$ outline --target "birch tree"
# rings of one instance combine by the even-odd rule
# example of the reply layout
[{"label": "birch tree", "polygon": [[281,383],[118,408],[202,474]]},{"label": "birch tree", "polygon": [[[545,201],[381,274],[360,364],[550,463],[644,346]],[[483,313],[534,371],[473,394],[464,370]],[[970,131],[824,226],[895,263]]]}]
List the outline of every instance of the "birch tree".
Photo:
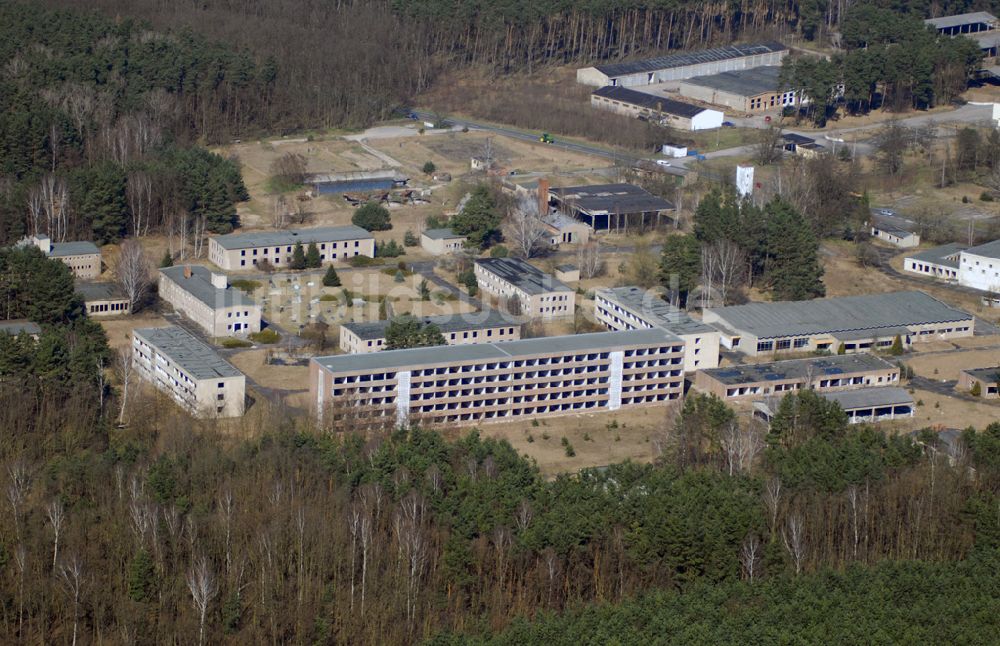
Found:
[{"label": "birch tree", "polygon": [[53,532],[53,555],[52,566],[54,572],[56,570],[61,532],[65,518],[65,509],[61,499],[55,498],[46,506],[46,516]]},{"label": "birch tree", "polygon": [[199,637],[198,642],[199,646],[205,644],[205,624],[208,608],[218,592],[217,581],[206,558],[200,556],[192,565],[187,574],[187,583],[192,599],[192,604],[199,617]]},{"label": "birch tree", "polygon": [[542,220],[542,215],[539,211],[538,201],[527,195],[521,195],[509,211],[505,226],[504,236],[507,242],[513,249],[515,253],[525,258],[530,258],[536,256],[548,247],[548,231]]},{"label": "birch tree", "polygon": [[134,237],[123,241],[114,269],[115,281],[128,299],[130,312],[135,313],[149,292],[152,283],[150,263],[140,243]]},{"label": "birch tree", "polygon": [[59,578],[67,595],[70,599],[72,604],[72,618],[73,622],[72,639],[71,644],[75,646],[77,641],[79,618],[79,610],[83,580],[83,564],[75,555],[59,567]]}]

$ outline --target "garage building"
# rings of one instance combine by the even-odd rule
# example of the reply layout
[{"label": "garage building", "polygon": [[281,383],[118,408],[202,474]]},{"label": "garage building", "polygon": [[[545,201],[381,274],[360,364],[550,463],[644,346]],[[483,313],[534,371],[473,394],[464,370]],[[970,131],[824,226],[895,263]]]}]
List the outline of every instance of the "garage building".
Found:
[{"label": "garage building", "polygon": [[788,87],[780,81],[780,67],[773,66],[737,71],[729,71],[711,75],[694,77],[683,81],[679,84],[678,91],[682,96],[714,105],[724,106],[740,113],[751,113],[779,109],[796,104],[796,92]]},{"label": "garage building", "polygon": [[660,124],[681,130],[694,131],[721,127],[724,117],[721,111],[704,108],[688,103],[653,94],[622,87],[604,86],[591,94],[591,105],[596,108],[635,118],[641,117]]}]

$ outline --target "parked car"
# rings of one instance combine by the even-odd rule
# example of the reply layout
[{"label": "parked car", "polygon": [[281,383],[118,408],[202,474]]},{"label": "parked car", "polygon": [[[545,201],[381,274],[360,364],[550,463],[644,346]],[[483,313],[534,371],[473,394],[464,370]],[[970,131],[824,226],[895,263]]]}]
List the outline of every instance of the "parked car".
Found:
[{"label": "parked car", "polygon": [[731,128],[735,127],[734,123],[729,121],[725,121],[723,122],[722,123],[722,127]]},{"label": "parked car", "polygon": [[671,162],[667,160],[663,159],[658,159],[656,160],[655,160],[658,165],[662,166],[667,167],[671,166]]}]

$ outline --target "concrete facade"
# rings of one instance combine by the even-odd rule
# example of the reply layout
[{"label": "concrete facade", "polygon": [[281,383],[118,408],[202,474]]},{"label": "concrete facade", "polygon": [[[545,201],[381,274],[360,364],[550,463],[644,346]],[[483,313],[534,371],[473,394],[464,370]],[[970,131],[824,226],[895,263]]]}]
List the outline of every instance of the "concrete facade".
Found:
[{"label": "concrete facade", "polygon": [[200,327],[211,337],[244,336],[261,331],[261,307],[242,291],[229,286],[226,275],[210,272],[206,267],[191,265],[160,269],[159,288],[159,297]]},{"label": "concrete facade", "polygon": [[918,252],[904,258],[904,270],[908,272],[948,280],[957,280],[959,272],[959,255],[966,247],[960,244],[948,244]]},{"label": "concrete facade", "polygon": [[959,269],[958,278],[959,284],[993,294],[1000,293],[1000,240],[962,250],[959,255]]},{"label": "concrete facade", "polygon": [[243,415],[245,408],[245,376],[224,360],[211,348],[178,327],[133,329],[132,342],[133,361],[137,372],[142,378],[173,397],[176,402],[196,417],[237,417]]},{"label": "concrete facade", "polygon": [[47,235],[40,234],[23,239],[19,244],[36,246],[48,257],[60,260],[70,268],[75,277],[84,280],[91,280],[96,278],[101,274],[102,262],[100,251],[96,245],[87,241],[80,241],[53,243]]},{"label": "concrete facade", "polygon": [[[914,417],[915,406],[912,396],[903,388],[889,386],[860,389],[856,390],[821,393],[824,398],[837,404],[846,413],[849,424],[866,423],[870,424]],[[773,397],[760,401],[754,402],[754,416],[770,423],[780,406],[780,399]]]},{"label": "concrete facade", "polygon": [[681,398],[683,391],[683,340],[661,330],[639,330],[628,332],[600,333],[520,340],[501,344],[450,346],[314,358],[310,363],[311,401],[321,422],[353,428],[364,425],[391,427],[476,423],[615,410],[644,405],[661,405]]},{"label": "concrete facade", "polygon": [[467,236],[454,233],[451,229],[445,228],[441,229],[430,229],[426,230],[421,233],[421,248],[433,255],[443,255],[456,252],[463,249],[468,238]]},{"label": "concrete facade", "polygon": [[130,314],[130,301],[116,284],[110,283],[85,282],[77,284],[76,291],[83,296],[85,308],[89,317],[100,317],[123,316]]},{"label": "concrete facade", "polygon": [[576,291],[523,260],[515,258],[489,258],[476,260],[474,269],[479,290],[500,300],[509,302],[516,297],[520,308],[519,314],[529,318],[538,318],[547,319],[574,316]]},{"label": "concrete facade", "polygon": [[562,244],[587,244],[594,230],[587,224],[560,212],[555,212],[543,217],[542,221],[550,235],[549,244],[556,247]]},{"label": "concrete facade", "polygon": [[266,260],[277,269],[288,267],[295,245],[300,243],[306,251],[310,243],[315,243],[319,249],[321,260],[324,264],[357,256],[375,257],[375,240],[371,233],[359,227],[351,225],[338,227],[241,233],[212,237],[209,241],[209,260],[222,269],[228,271],[251,270],[262,260]]},{"label": "concrete facade", "polygon": [[[521,338],[522,322],[495,311],[487,311],[449,316],[427,317],[420,319],[424,324],[433,324],[440,330],[448,345],[485,344],[517,340]],[[343,323],[340,327],[340,348],[347,354],[359,354],[382,351],[386,348],[385,332],[389,325],[390,320],[361,323]]]},{"label": "concrete facade", "polygon": [[697,370],[717,367],[719,362],[720,335],[717,330],[693,319],[686,313],[673,308],[655,292],[637,287],[623,287],[596,290],[594,294],[596,320],[611,330],[664,329],[680,337],[685,343],[684,371],[690,373]]},{"label": "concrete facade", "polygon": [[900,217],[874,215],[870,224],[870,235],[887,243],[900,248],[913,248],[920,245],[920,235],[913,231],[914,224]]},{"label": "concrete facade", "polygon": [[785,394],[807,388],[822,392],[828,392],[898,384],[900,375],[899,367],[877,356],[868,354],[847,355],[790,360],[758,364],[740,365],[696,371],[693,383],[694,388],[705,393],[713,394],[723,400],[738,401],[769,395]]},{"label": "concrete facade", "polygon": [[785,45],[775,42],[745,45],[737,45],[675,54],[632,62],[603,64],[577,69],[577,83],[599,87],[608,86],[632,87],[679,80],[701,75],[713,74],[725,71],[749,69],[754,67],[780,65],[789,52]]},{"label": "concrete facade", "polygon": [[959,393],[969,393],[977,383],[979,384],[980,392],[979,397],[986,399],[995,399],[1000,398],[1000,367],[993,367],[991,368],[979,368],[967,369],[960,371],[955,388]]},{"label": "concrete facade", "polygon": [[592,107],[632,118],[644,118],[657,123],[681,130],[696,131],[721,127],[725,115],[720,111],[697,106],[661,96],[633,90],[628,88],[607,86],[596,91],[591,96]]},{"label": "concrete facade", "polygon": [[904,348],[922,342],[969,337],[974,334],[974,317],[966,312],[953,308],[922,292],[913,291],[790,302],[763,302],[704,310],[702,321],[720,330],[722,346],[752,356],[766,355],[783,352],[808,352],[823,351],[836,353],[842,344],[847,353],[889,348],[898,335]]},{"label": "concrete facade", "polygon": [[679,82],[678,91],[681,96],[714,105],[723,106],[739,113],[758,113],[796,105],[797,101],[797,91],[783,87],[779,80],[780,67],[760,67],[749,70],[724,72],[719,74],[695,77]]}]

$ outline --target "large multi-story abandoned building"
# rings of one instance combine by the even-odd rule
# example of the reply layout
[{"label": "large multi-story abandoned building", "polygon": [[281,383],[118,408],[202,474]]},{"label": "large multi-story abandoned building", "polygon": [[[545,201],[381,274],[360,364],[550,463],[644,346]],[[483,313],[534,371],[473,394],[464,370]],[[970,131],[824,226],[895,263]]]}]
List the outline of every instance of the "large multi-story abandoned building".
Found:
[{"label": "large multi-story abandoned building", "polygon": [[91,280],[97,278],[102,272],[102,261],[100,251],[96,245],[88,241],[75,241],[55,243],[46,235],[39,234],[23,239],[18,245],[35,246],[47,256],[59,260],[68,266],[77,278],[85,280]]},{"label": "large multi-story abandoned building", "polygon": [[209,238],[209,260],[222,269],[230,271],[252,269],[259,263],[265,260],[275,268],[288,268],[295,246],[300,243],[304,248],[315,242],[323,264],[359,256],[375,257],[375,244],[372,234],[356,225],[292,230],[253,232],[223,235]]},{"label": "large multi-story abandoned building", "polygon": [[900,371],[898,366],[872,354],[853,354],[790,360],[766,363],[737,365],[697,371],[692,385],[698,390],[715,395],[724,400],[739,400],[777,394],[783,394],[807,388],[822,392],[893,385],[899,384]]},{"label": "large multi-story abandoned building", "polygon": [[643,405],[662,404],[682,397],[684,340],[659,328],[527,339],[497,344],[443,346],[315,358],[310,362],[311,395],[317,416],[326,424],[398,426],[476,423],[612,410]]},{"label": "large multi-story abandoned building", "polygon": [[229,287],[227,275],[212,272],[205,267],[197,265],[185,265],[160,269],[159,297],[171,305],[213,337],[244,336],[261,331],[261,307],[241,290]]},{"label": "large multi-story abandoned building", "polygon": [[784,57],[788,55],[788,48],[779,42],[766,42],[754,44],[728,46],[673,54],[655,58],[629,62],[599,64],[577,70],[577,83],[599,87],[608,86],[630,87],[654,84],[728,71],[750,69],[757,67],[781,65]]},{"label": "large multi-story abandoned building", "polygon": [[[480,312],[476,312],[421,318],[420,322],[425,325],[434,325],[439,329],[448,345],[458,345],[479,344],[512,341],[520,339],[522,322],[517,319],[494,310],[487,310]],[[340,324],[340,347],[345,353],[356,354],[382,351],[386,349],[386,331],[391,323],[390,319],[366,322],[351,322]]]},{"label": "large multi-story abandoned building", "polygon": [[751,356],[787,352],[843,351],[848,353],[890,348],[898,336],[904,349],[915,343],[973,336],[975,320],[972,315],[947,305],[923,292],[908,291],[803,301],[761,302],[703,310],[703,321],[719,330],[723,346]]},{"label": "large multi-story abandoned building", "polygon": [[179,327],[172,326],[160,328],[142,328],[133,330],[132,341],[133,362],[138,374],[144,379],[170,395],[180,405],[193,415],[199,417],[240,417],[245,411],[245,376],[223,359],[211,348]]},{"label": "large multi-story abandoned building", "polygon": [[679,336],[685,341],[685,353],[684,370],[689,373],[701,369],[717,367],[719,362],[720,334],[714,328],[694,319],[690,315],[671,306],[661,298],[658,292],[631,286],[627,287],[600,289],[594,292],[595,316],[597,321],[612,330],[623,330],[661,328]]},{"label": "large multi-story abandoned building", "polygon": [[[508,309],[513,309],[528,318],[557,318],[573,316],[575,309],[575,292],[568,286],[519,258],[486,258],[475,260],[475,274],[479,290],[496,298],[501,301],[505,301]],[[513,301],[517,301],[517,307],[512,307]]]}]

